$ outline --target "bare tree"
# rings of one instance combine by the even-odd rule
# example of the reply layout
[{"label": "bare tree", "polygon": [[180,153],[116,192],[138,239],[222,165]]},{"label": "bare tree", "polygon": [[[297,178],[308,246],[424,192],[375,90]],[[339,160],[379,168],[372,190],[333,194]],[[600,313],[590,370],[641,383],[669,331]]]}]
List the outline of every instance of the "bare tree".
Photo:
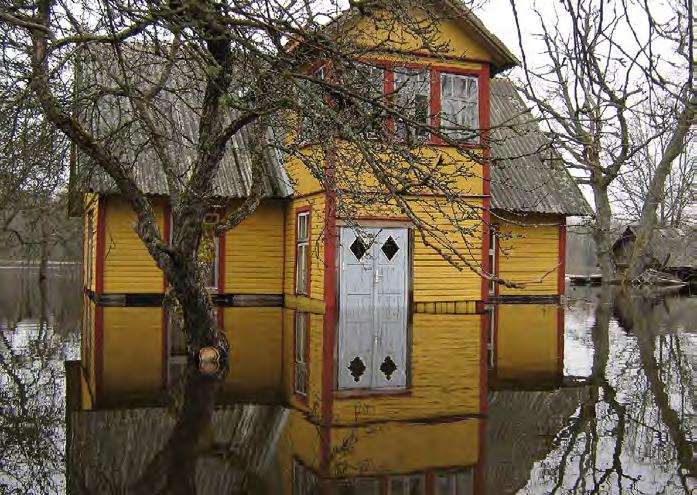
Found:
[{"label": "bare tree", "polygon": [[[250,137],[253,162],[251,186],[246,201],[213,229],[219,235],[237,225],[252,213],[266,194],[263,156],[270,152],[283,152],[286,160],[300,160],[327,190],[331,209],[346,217],[369,204],[404,215],[415,223],[422,241],[460,269],[468,269],[486,277],[471,239],[481,231],[483,208],[463,199],[462,179],[478,176],[477,167],[486,158],[479,150],[461,146],[448,157],[424,151],[432,134],[448,145],[466,143],[488,131],[453,122],[446,132],[431,126],[431,120],[413,109],[417,106],[399,97],[400,84],[390,96],[376,91],[369,65],[360,64],[378,52],[396,54],[428,52],[437,57],[448,48],[437,33],[441,11],[436,4],[406,0],[386,2],[370,0],[350,2],[350,9],[340,15],[340,1],[265,0],[216,2],[191,0],[163,2],[108,0],[38,0],[30,2],[4,1],[0,16],[0,30],[4,52],[3,77],[35,95],[46,119],[63,132],[77,149],[79,155],[105,174],[137,215],[136,232],[169,282],[173,296],[181,306],[190,350],[213,344],[224,352],[228,345],[214,323],[197,247],[208,234],[202,228],[205,213],[214,205],[214,180],[229,141],[245,132]],[[155,220],[152,204],[135,179],[134,165],[144,161],[162,169],[166,177],[172,216],[173,240],[164,239]],[[422,192],[447,199],[435,202],[446,223],[419,214],[424,202]],[[354,21],[358,15],[368,23],[362,32]],[[320,60],[325,70],[309,70]],[[387,39],[375,38],[378,32],[388,33]],[[309,145],[318,153],[305,153]]]},{"label": "bare tree", "polygon": [[[663,193],[659,199],[656,214],[657,226],[682,228],[694,224],[697,200],[697,160],[695,156],[694,140],[689,138],[684,151],[675,159],[667,176]],[[639,223],[645,201],[649,194],[649,188],[656,174],[657,168],[667,143],[665,136],[660,136],[657,140],[649,145],[637,155],[619,175],[613,193],[613,200],[618,206],[617,218],[624,223]],[[649,132],[641,122],[637,122],[632,131],[637,135],[646,136]]]},{"label": "bare tree", "polygon": [[[649,2],[564,0],[550,12],[533,9],[538,19],[543,62],[538,64],[525,54],[531,49],[523,45],[516,0],[511,0],[517,23],[525,71],[524,93],[536,106],[547,123],[549,132],[563,152],[570,168],[577,170],[580,183],[589,185],[593,192],[596,216],[593,232],[601,272],[606,280],[613,275],[611,223],[612,213],[609,189],[624,168],[639,156],[656,140],[665,135],[667,145],[662,155],[647,203],[656,204],[656,198],[662,197],[669,164],[684,150],[686,133],[694,119],[692,16],[692,0],[663,1],[660,8],[651,6]],[[631,131],[634,118],[646,124],[647,133],[639,136]],[[676,57],[665,57],[671,50],[677,51]],[[671,102],[668,107],[657,105],[658,101]],[[649,114],[643,113],[644,103],[652,110]],[[662,124],[653,128],[651,122]]]}]

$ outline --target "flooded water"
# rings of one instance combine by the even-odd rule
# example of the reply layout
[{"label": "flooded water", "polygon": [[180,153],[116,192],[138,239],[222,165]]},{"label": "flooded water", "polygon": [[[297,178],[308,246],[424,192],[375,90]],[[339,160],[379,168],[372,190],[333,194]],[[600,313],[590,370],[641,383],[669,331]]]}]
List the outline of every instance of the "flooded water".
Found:
[{"label": "flooded water", "polygon": [[[369,393],[359,390],[335,390],[333,360],[322,340],[323,314],[297,312],[287,308],[218,308],[219,318],[232,347],[226,376],[218,380],[197,374],[182,355],[181,339],[170,328],[162,309],[151,307],[100,307],[83,300],[77,271],[55,271],[44,288],[37,284],[34,273],[0,269],[0,493],[101,493],[405,494],[462,494],[695,493],[697,474],[697,298],[685,296],[650,297],[613,292],[612,288],[570,289],[564,304],[501,304],[490,307],[490,316],[415,314],[411,317],[405,388]],[[388,377],[395,371],[384,365],[379,369]],[[372,370],[351,369],[356,377]]]}]

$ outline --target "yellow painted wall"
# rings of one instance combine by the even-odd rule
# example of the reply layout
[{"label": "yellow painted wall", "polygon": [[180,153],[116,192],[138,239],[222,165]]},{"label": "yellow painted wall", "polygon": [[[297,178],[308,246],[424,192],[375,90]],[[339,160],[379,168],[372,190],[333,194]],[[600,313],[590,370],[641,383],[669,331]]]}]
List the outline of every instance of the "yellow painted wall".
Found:
[{"label": "yellow painted wall", "polygon": [[162,308],[156,307],[141,308],[137,307],[104,307],[103,334],[103,370],[100,396],[107,401],[131,397],[151,398],[163,388],[163,364],[162,360],[163,330]]},{"label": "yellow painted wall", "polygon": [[[480,420],[474,418],[450,422],[429,424],[405,423],[385,423],[377,425],[356,426],[331,429],[331,443],[333,451],[337,453],[330,468],[333,474],[340,470],[344,476],[369,476],[402,474],[447,468],[472,466],[477,463],[479,455],[479,436]],[[424,416],[421,420],[427,420],[429,416]]]},{"label": "yellow painted wall", "polygon": [[360,421],[417,419],[425,417],[451,416],[478,413],[480,403],[481,315],[443,315],[413,314],[411,354],[411,367],[408,374],[411,384],[408,395],[382,395],[367,397],[336,398],[334,402],[334,421],[340,423]]},{"label": "yellow painted wall", "polygon": [[[239,225],[226,233],[225,248],[225,292],[236,294],[283,294],[284,221],[284,203],[280,201],[269,201],[261,204],[253,214]],[[228,209],[232,211],[238,204],[234,202]]]},{"label": "yellow painted wall", "polygon": [[[295,284],[295,275],[296,209],[310,205],[311,209],[311,234],[310,257],[311,261],[310,280],[310,298],[316,300],[324,300],[324,242],[325,220],[324,214],[325,202],[325,195],[321,193],[309,197],[288,201],[286,209],[285,222],[285,259],[284,282],[284,294],[294,296]],[[308,299],[302,297],[298,299]]]},{"label": "yellow painted wall", "polygon": [[[110,196],[106,198],[105,232],[104,293],[161,293],[163,289],[163,274],[159,269],[133,228],[137,217],[127,202],[119,196]],[[163,226],[163,202],[153,199],[153,207],[161,233]]]},{"label": "yellow painted wall", "polygon": [[[363,16],[349,24],[348,29],[358,42],[369,48],[381,45],[400,51],[424,51],[424,42],[416,38],[390,16],[384,13],[378,13],[369,17]],[[454,19],[442,19],[438,24],[439,37],[432,42],[441,44],[448,43],[444,54],[457,57],[479,60],[490,60],[490,56],[480,43],[476,42],[463,25],[462,21]],[[421,19],[425,22],[432,23],[431,18],[426,14],[413,11],[411,13],[413,19]]]},{"label": "yellow painted wall", "polygon": [[295,194],[297,196],[304,196],[313,193],[319,192],[323,190],[321,184],[310,170],[321,171],[325,165],[323,152],[318,148],[314,147],[307,147],[302,151],[303,157],[296,157],[287,159],[284,165]]},{"label": "yellow painted wall", "polygon": [[558,372],[558,340],[559,332],[563,332],[563,328],[559,328],[558,311],[558,306],[553,304],[501,304],[497,305],[498,328],[496,350],[497,359],[496,372],[498,378],[506,380],[522,380],[555,376]]},{"label": "yellow painted wall", "polygon": [[336,166],[335,178],[339,187],[351,191],[359,188],[363,191],[374,191],[385,190],[384,183],[401,184],[407,182],[418,184],[427,173],[433,176],[433,182],[448,189],[435,191],[433,187],[412,188],[409,193],[435,193],[444,194],[447,190],[448,194],[475,195],[483,194],[482,164],[472,159],[473,150],[469,148],[460,149],[448,146],[424,146],[412,150],[412,164],[404,161],[403,150],[390,145],[383,147],[385,151],[380,154],[377,142],[372,150],[381,160],[382,166],[379,170],[384,178],[378,181],[375,170],[376,165],[366,160],[356,145],[345,143],[336,146],[333,162]]},{"label": "yellow painted wall", "polygon": [[[477,300],[481,300],[481,278],[474,272],[460,263],[462,271],[448,263],[441,254],[425,243],[417,230],[414,234],[413,281],[414,303]],[[471,264],[479,266],[482,257],[481,242],[481,227],[479,219],[461,221],[460,225],[464,227],[476,226],[476,236],[468,236],[465,241],[455,229],[448,217],[452,218],[452,208],[445,199],[432,198],[430,204],[422,203],[420,213],[430,224],[434,225],[438,236],[442,235],[452,242]],[[427,241],[433,243],[442,249],[443,245],[435,235],[427,235]],[[471,203],[475,209],[482,206],[480,200],[472,200]],[[438,210],[449,211],[447,216]]]},{"label": "yellow painted wall", "polygon": [[283,333],[282,308],[244,307],[219,308],[219,311],[224,311],[224,331],[230,344],[229,359],[229,371],[223,385],[223,392],[237,398],[243,397],[247,400],[256,401],[266,401],[273,397],[281,398],[283,394],[282,383],[282,341]]},{"label": "yellow painted wall", "polygon": [[553,215],[543,216],[539,215],[516,218],[515,222],[502,220],[498,222],[500,234],[499,241],[499,277],[516,283],[525,284],[524,288],[507,288],[503,286],[499,287],[499,295],[558,295],[559,239],[559,223],[562,217]]}]

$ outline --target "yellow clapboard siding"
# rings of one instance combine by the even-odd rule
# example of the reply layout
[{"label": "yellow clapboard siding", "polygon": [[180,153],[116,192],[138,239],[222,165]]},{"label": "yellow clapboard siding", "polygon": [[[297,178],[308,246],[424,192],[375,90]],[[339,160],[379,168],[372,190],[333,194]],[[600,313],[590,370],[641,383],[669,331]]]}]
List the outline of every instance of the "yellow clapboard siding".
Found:
[{"label": "yellow clapboard siding", "polygon": [[498,378],[508,380],[538,379],[555,376],[559,371],[559,338],[564,329],[559,327],[559,306],[551,304],[523,304],[513,305],[499,304],[496,309],[497,313],[496,372]]},{"label": "yellow clapboard siding", "polygon": [[[338,398],[334,400],[334,420],[340,423],[359,421],[416,419],[426,417],[452,416],[478,413],[480,408],[481,330],[481,315],[447,315],[413,314],[410,378],[411,386],[409,395]],[[361,411],[357,419],[356,411]]]},{"label": "yellow clapboard siding", "polygon": [[498,255],[499,259],[499,277],[512,282],[525,285],[525,288],[508,288],[503,286],[499,287],[499,295],[558,295],[559,237],[559,225],[563,217],[549,215],[545,216],[537,215],[518,218],[510,222],[503,220],[498,223],[500,235]]},{"label": "yellow clapboard siding", "polygon": [[229,371],[223,384],[223,391],[227,394],[248,397],[282,397],[282,308],[240,307],[238,308],[220,308],[219,311],[224,311],[224,332],[230,344],[229,363]]},{"label": "yellow clapboard siding", "polygon": [[332,452],[341,451],[342,444],[353,446],[335,460],[332,471],[340,471],[345,476],[364,476],[420,472],[445,468],[473,466],[479,459],[479,441],[480,419],[472,418],[457,421],[432,424],[400,423],[389,423],[376,427],[372,425],[331,429]]},{"label": "yellow clapboard siding", "polygon": [[225,292],[236,294],[283,294],[283,280],[284,206],[282,202],[269,201],[261,204],[254,213],[239,225],[225,234]]},{"label": "yellow clapboard siding", "polygon": [[[413,28],[404,27],[398,20],[388,14],[386,15],[358,16],[350,28],[356,38],[356,42],[364,46],[368,49],[375,48],[380,49],[393,48],[399,52],[424,51],[423,40],[415,37]],[[491,60],[491,54],[472,35],[463,24],[456,19],[446,17],[438,21],[437,31],[438,35],[432,42],[434,47],[443,43],[443,53],[455,57],[483,61]],[[425,23],[430,25],[432,22],[426,13],[413,12],[411,15]],[[413,57],[404,56],[408,61],[414,61]],[[388,24],[391,29],[384,29]]]},{"label": "yellow clapboard siding", "polygon": [[162,308],[120,307],[103,307],[103,353],[102,392],[110,401],[118,398],[139,397],[150,399],[162,389],[163,371],[162,353],[163,337],[163,327]]},{"label": "yellow clapboard siding", "polygon": [[[157,266],[133,228],[136,221],[136,215],[125,200],[117,196],[110,196],[105,199],[105,225],[104,272],[104,293],[161,293],[163,289],[163,275]],[[162,232],[164,207],[164,201],[153,199],[153,207],[161,233]]]}]

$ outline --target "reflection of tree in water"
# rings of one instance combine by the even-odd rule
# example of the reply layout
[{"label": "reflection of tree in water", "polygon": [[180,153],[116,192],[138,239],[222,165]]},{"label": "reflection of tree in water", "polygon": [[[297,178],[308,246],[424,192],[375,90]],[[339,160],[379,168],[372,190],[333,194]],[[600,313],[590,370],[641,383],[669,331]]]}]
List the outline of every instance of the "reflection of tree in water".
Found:
[{"label": "reflection of tree in water", "polygon": [[[554,439],[555,448],[536,466],[524,493],[690,493],[697,475],[693,450],[693,440],[688,437],[690,426],[695,424],[694,391],[694,368],[685,349],[688,337],[673,326],[661,335],[656,335],[660,325],[666,318],[665,312],[645,300],[619,292],[614,299],[611,286],[600,289],[592,330],[593,360],[588,398],[580,404],[575,414]],[[613,310],[620,327],[613,326]]]},{"label": "reflection of tree in water", "polygon": [[69,487],[75,493],[100,493],[166,494],[268,493],[260,474],[267,468],[277,430],[283,425],[284,411],[279,407],[241,404],[216,406],[215,400],[221,380],[203,375],[190,366],[175,386],[170,408],[159,407],[90,411],[74,411],[70,413],[69,464]]},{"label": "reflection of tree in water", "polygon": [[[39,285],[35,280],[17,276],[13,294],[7,295],[9,288],[5,285],[2,311],[0,318],[0,493],[64,493],[64,487],[64,384],[63,361],[78,350],[78,319],[72,320],[70,311],[57,311],[56,301],[49,298],[50,286],[61,281],[49,280]],[[63,334],[56,333],[54,326],[58,321],[62,326]]]}]

